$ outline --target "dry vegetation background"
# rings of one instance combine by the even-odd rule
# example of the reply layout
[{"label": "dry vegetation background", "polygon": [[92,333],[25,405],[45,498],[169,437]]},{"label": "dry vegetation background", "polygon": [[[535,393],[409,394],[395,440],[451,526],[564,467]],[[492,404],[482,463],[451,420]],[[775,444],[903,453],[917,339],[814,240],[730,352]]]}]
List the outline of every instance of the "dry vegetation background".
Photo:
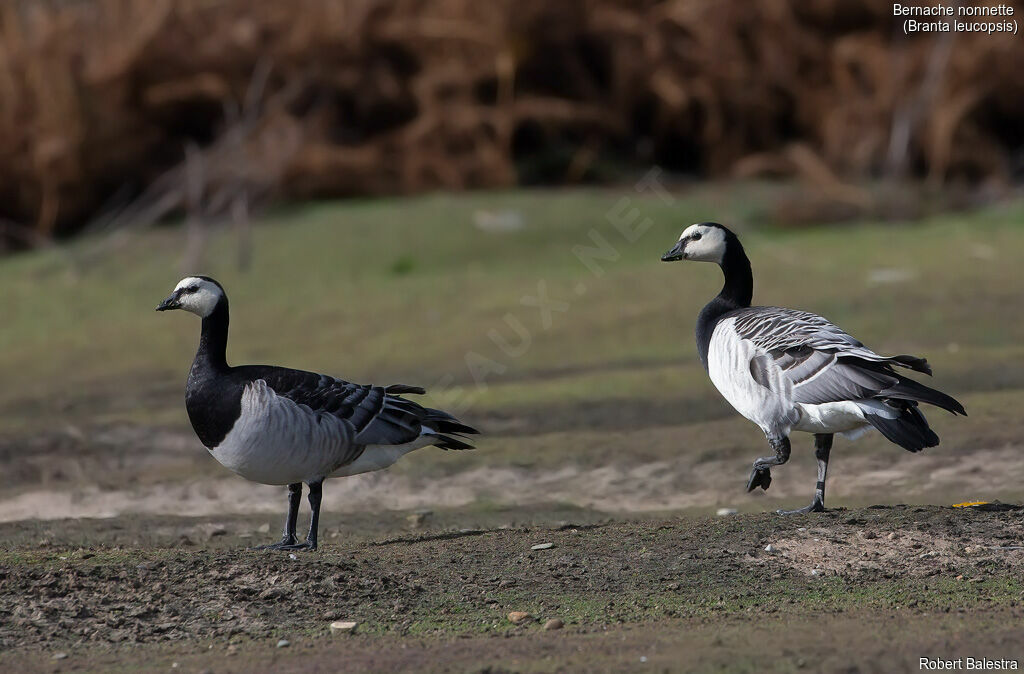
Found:
[{"label": "dry vegetation background", "polygon": [[290,0],[25,0],[0,6],[0,244],[19,246],[71,233],[98,221],[150,221],[191,207],[214,215],[269,199],[405,193],[438,188],[450,189],[615,179],[615,171],[657,162],[669,170],[705,176],[802,174],[838,200],[856,203],[863,197],[848,181],[897,176],[925,179],[932,184],[1009,182],[1020,175],[1024,125],[1024,73],[1020,38],[1005,35],[903,36],[888,0],[643,1],[609,0]]}]

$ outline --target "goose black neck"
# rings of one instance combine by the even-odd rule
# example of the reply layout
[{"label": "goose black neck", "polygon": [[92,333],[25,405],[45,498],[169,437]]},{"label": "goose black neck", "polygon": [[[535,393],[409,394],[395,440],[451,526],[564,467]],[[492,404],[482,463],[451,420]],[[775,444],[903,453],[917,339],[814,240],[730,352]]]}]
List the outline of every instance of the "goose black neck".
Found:
[{"label": "goose black neck", "polygon": [[739,241],[735,236],[731,236],[721,265],[725,279],[723,287],[717,298],[733,309],[749,307],[752,301],[753,285],[752,269],[748,258]]},{"label": "goose black neck", "polygon": [[202,320],[202,328],[199,346],[196,356],[196,364],[201,364],[216,370],[222,370],[227,369],[226,350],[229,322],[229,316],[228,303],[226,297],[221,297],[212,313]]},{"label": "goose black neck", "polygon": [[738,239],[730,231],[727,235],[726,251],[720,264],[725,278],[723,287],[719,294],[703,308],[698,318],[696,329],[698,352],[704,369],[708,370],[708,354],[711,338],[718,322],[726,313],[751,306],[753,290],[753,281],[751,265]]}]

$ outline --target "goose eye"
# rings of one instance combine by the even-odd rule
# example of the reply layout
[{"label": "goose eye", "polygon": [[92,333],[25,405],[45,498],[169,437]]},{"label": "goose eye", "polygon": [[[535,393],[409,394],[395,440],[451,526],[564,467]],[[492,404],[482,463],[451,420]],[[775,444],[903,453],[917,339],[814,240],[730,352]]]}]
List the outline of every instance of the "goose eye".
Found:
[{"label": "goose eye", "polygon": [[691,235],[691,240],[692,240],[696,241],[701,239],[702,235],[699,231]]}]

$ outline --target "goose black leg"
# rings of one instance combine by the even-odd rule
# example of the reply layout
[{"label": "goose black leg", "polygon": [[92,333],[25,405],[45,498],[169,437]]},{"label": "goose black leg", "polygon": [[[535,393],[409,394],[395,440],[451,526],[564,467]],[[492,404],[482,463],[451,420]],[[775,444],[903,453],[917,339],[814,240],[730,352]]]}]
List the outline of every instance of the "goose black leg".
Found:
[{"label": "goose black leg", "polygon": [[267,545],[257,546],[251,549],[259,550],[264,549],[276,550],[283,549],[296,543],[296,524],[299,506],[301,501],[302,483],[293,483],[288,485],[288,513],[286,517],[284,532],[282,540],[277,543]]},{"label": "goose black leg", "polygon": [[278,549],[287,550],[317,550],[318,528],[319,516],[322,497],[322,480],[308,483],[309,490],[308,495],[308,499],[312,512],[309,530],[306,541],[299,543],[295,543],[283,546]]},{"label": "goose black leg", "polygon": [[747,492],[753,491],[757,487],[767,490],[771,482],[770,466],[785,464],[790,456],[791,448],[788,436],[779,438],[769,438],[770,443],[776,454],[772,456],[760,457],[754,462],[753,467],[747,486]]},{"label": "goose black leg", "polygon": [[827,470],[830,452],[833,441],[833,434],[815,434],[815,453],[818,464],[817,482],[814,497],[811,504],[803,508],[791,511],[777,510],[778,514],[786,515],[795,514],[804,514],[812,512],[825,512],[824,495]]}]

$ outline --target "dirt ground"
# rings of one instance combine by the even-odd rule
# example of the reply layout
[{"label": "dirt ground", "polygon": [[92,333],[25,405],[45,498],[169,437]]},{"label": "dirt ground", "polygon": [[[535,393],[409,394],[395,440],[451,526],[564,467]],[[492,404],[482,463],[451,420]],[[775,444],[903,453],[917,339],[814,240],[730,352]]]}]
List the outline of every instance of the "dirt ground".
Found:
[{"label": "dirt ground", "polygon": [[[178,671],[576,671],[917,671],[917,657],[976,657],[1024,659],[1024,519],[1019,509],[989,511],[943,507],[878,506],[788,518],[772,514],[610,521],[591,511],[438,512],[353,517],[342,526],[327,525],[320,552],[294,555],[244,549],[277,535],[263,517],[189,518],[158,516],[23,522],[0,524],[0,669],[30,671],[108,671],[174,668]],[[353,634],[331,634],[333,619],[359,622]],[[510,611],[528,612],[532,618],[516,626],[507,619]],[[553,618],[565,623],[560,631],[543,628]],[[528,527],[514,522],[545,521]]]}]

